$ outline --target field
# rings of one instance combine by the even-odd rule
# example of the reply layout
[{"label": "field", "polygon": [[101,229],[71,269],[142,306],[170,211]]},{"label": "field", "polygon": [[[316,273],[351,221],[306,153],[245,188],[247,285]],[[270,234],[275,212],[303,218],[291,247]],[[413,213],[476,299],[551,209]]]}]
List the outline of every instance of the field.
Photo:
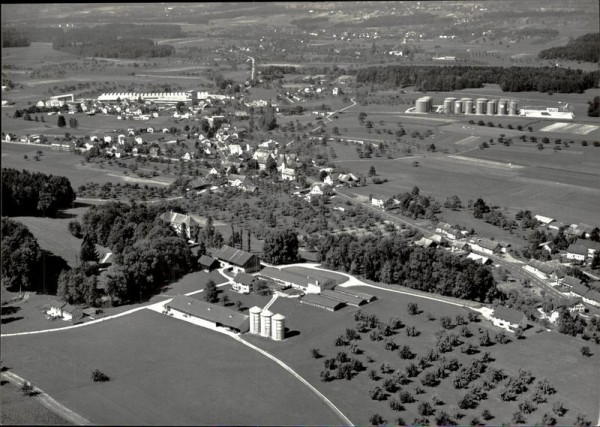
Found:
[{"label": "field", "polygon": [[[273,425],[277,424],[302,425],[336,425],[341,421],[303,385],[263,356],[220,334],[146,310],[134,314],[86,328],[63,332],[3,339],[3,362],[15,372],[41,388],[58,401],[96,424],[195,425]],[[111,378],[111,382],[94,384],[89,375],[95,369],[99,369]]]},{"label": "field", "polygon": [[70,423],[60,417],[45,407],[34,397],[24,397],[21,392],[20,388],[8,381],[2,380],[1,391],[0,391],[2,411],[0,411],[0,423],[3,425],[70,425]]},{"label": "field", "polygon": [[[97,165],[90,163],[82,165],[82,158],[72,153],[51,150],[49,146],[30,144],[24,144],[2,143],[2,166],[14,168],[20,170],[25,169],[32,171],[67,177],[76,192],[79,186],[89,182],[95,182],[101,184],[109,182],[116,183],[135,182],[151,185],[168,185],[174,180],[166,177],[158,177],[158,179],[143,179],[123,174],[118,168],[108,166],[102,169]],[[39,161],[34,160],[37,151],[44,152]],[[26,154],[28,159],[23,158]]]},{"label": "field", "polygon": [[[321,390],[356,424],[366,425],[371,414],[378,413],[391,423],[399,416],[409,423],[417,416],[417,403],[405,404],[405,411],[393,412],[388,404],[393,395],[381,403],[370,399],[368,393],[375,385],[381,386],[388,375],[379,374],[382,378],[376,382],[368,378],[368,370],[377,369],[385,362],[395,369],[403,372],[410,361],[400,359],[396,353],[384,350],[383,342],[372,342],[366,332],[356,343],[364,353],[357,356],[351,354],[346,347],[334,347],[336,336],[344,334],[346,329],[356,326],[353,317],[358,309],[347,307],[333,313],[313,307],[304,306],[293,300],[280,298],[269,308],[272,312],[285,314],[287,328],[299,332],[281,344],[250,336],[248,340],[278,356]],[[559,399],[569,410],[565,416],[558,419],[559,424],[571,424],[580,411],[590,420],[597,420],[598,411],[599,354],[589,359],[581,357],[579,350],[584,342],[567,336],[544,332],[539,333],[531,327],[526,333],[526,339],[513,341],[505,345],[496,344],[486,349],[495,360],[490,366],[503,369],[508,375],[517,375],[518,368],[529,369],[537,379],[548,377],[559,392],[549,397],[547,404],[540,404],[537,410],[526,416],[528,423],[532,424],[539,420],[544,412],[551,413],[550,404]],[[441,316],[450,316],[453,320],[457,314],[467,315],[466,309],[417,298],[389,293],[371,288],[355,288],[361,291],[377,295],[379,300],[362,308],[363,313],[376,314],[382,322],[387,322],[390,317],[397,316],[408,326],[414,325],[422,333],[417,337],[407,337],[403,329],[391,337],[399,346],[408,345],[417,356],[415,362],[431,348],[435,348],[435,333],[441,329],[439,320]],[[350,380],[336,380],[325,383],[320,381],[324,358],[315,360],[310,355],[311,348],[317,348],[327,358],[335,357],[338,352],[345,351],[362,361],[368,369]],[[484,409],[489,409],[495,417],[490,423],[496,425],[511,422],[512,413],[517,411],[517,402],[504,402],[498,397],[504,386],[499,384],[475,410],[460,410],[465,415],[458,424],[468,424],[475,415],[479,416]],[[451,413],[467,390],[455,390],[452,385],[452,375],[435,388],[425,387],[426,395],[413,395],[419,401],[431,401],[433,393],[446,403],[436,408]],[[468,325],[475,335],[471,340],[477,346],[478,329],[489,330],[493,336],[498,330],[486,321]],[[445,357],[456,357],[462,363],[481,357],[481,353],[470,357],[455,350]],[[408,315],[406,307],[409,302],[417,302],[422,313],[414,317]],[[420,382],[421,374],[416,381],[402,388],[412,392]],[[367,356],[373,357],[374,362],[368,364]],[[436,320],[426,320],[430,313]],[[521,395],[517,401],[524,401]]]}]

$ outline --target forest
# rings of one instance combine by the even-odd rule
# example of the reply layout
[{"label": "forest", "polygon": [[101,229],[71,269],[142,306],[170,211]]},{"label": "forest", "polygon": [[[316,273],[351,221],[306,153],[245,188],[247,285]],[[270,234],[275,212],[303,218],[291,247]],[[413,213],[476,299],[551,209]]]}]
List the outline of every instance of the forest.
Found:
[{"label": "forest", "polygon": [[[109,276],[106,287],[106,292],[111,298],[114,305],[147,298],[159,291],[165,285],[192,271],[196,266],[186,240],[174,232],[169,225],[158,217],[164,210],[158,207],[148,207],[142,204],[127,205],[122,203],[111,203],[104,205],[92,206],[82,219],[81,230],[85,240],[108,247],[114,254],[116,267]],[[78,280],[91,276],[84,267],[64,278],[59,285],[59,294],[67,301],[77,303],[92,292],[82,292],[77,285],[87,280]],[[78,273],[80,277],[70,277]],[[94,301],[84,301],[89,304]]]},{"label": "forest", "polygon": [[584,72],[577,70],[549,67],[512,67],[506,68],[500,67],[452,66],[407,66],[391,65],[383,67],[371,67],[360,69],[356,72],[357,82],[367,84],[380,84],[388,86],[416,86],[417,90],[428,91],[451,91],[469,88],[481,88],[485,83],[498,84],[503,91],[519,92],[524,91],[571,93],[580,93],[592,87],[597,87],[600,76],[600,71]]},{"label": "forest", "polygon": [[389,237],[381,238],[373,236],[358,237],[347,234],[334,235],[326,234],[317,245],[321,261],[326,267],[351,274],[361,276],[369,280],[405,286],[410,288],[452,297],[485,302],[490,302],[501,296],[491,272],[488,268],[464,258],[460,258],[441,250],[411,246],[405,238],[395,234]]},{"label": "forest", "polygon": [[26,47],[30,46],[30,41],[28,37],[22,32],[12,27],[7,27],[2,29],[2,48],[21,47]]},{"label": "forest", "polygon": [[20,171],[10,168],[2,168],[1,199],[3,216],[54,216],[58,210],[72,207],[76,195],[69,181],[66,177],[50,175],[36,172]]},{"label": "forest", "polygon": [[541,51],[539,54],[539,58],[544,59],[557,59],[589,62],[596,63],[600,60],[600,33],[589,33],[568,42],[566,46],[555,47]]}]

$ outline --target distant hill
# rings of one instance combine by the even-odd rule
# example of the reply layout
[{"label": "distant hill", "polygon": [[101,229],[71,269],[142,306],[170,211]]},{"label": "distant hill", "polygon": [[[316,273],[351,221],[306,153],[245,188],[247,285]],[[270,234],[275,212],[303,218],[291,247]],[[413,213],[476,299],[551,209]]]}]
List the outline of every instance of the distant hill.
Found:
[{"label": "distant hill", "polygon": [[544,59],[557,59],[581,61],[596,63],[600,60],[600,33],[589,33],[571,41],[565,46],[556,47],[541,51],[539,54],[539,58]]}]

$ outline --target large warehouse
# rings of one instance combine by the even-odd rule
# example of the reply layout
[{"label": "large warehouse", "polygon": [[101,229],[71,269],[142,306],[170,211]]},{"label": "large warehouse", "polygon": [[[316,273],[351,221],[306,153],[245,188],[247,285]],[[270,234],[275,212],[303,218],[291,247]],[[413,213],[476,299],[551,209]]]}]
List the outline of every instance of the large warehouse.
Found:
[{"label": "large warehouse", "polygon": [[233,331],[243,333],[248,332],[249,328],[249,316],[241,314],[237,311],[231,310],[225,307],[213,304],[182,295],[178,295],[165,305],[166,310],[166,314],[175,315],[180,315],[185,318],[190,317],[194,318],[201,325],[213,328],[218,327],[224,327]]}]

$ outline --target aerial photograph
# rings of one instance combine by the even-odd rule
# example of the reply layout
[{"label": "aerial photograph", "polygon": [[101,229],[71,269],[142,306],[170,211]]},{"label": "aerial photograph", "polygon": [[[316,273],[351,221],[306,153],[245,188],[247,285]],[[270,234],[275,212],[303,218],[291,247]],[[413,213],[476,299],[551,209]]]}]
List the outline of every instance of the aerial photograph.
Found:
[{"label": "aerial photograph", "polygon": [[379,426],[600,426],[600,4],[598,0],[431,1],[118,3],[2,3],[1,227],[0,425]]}]

